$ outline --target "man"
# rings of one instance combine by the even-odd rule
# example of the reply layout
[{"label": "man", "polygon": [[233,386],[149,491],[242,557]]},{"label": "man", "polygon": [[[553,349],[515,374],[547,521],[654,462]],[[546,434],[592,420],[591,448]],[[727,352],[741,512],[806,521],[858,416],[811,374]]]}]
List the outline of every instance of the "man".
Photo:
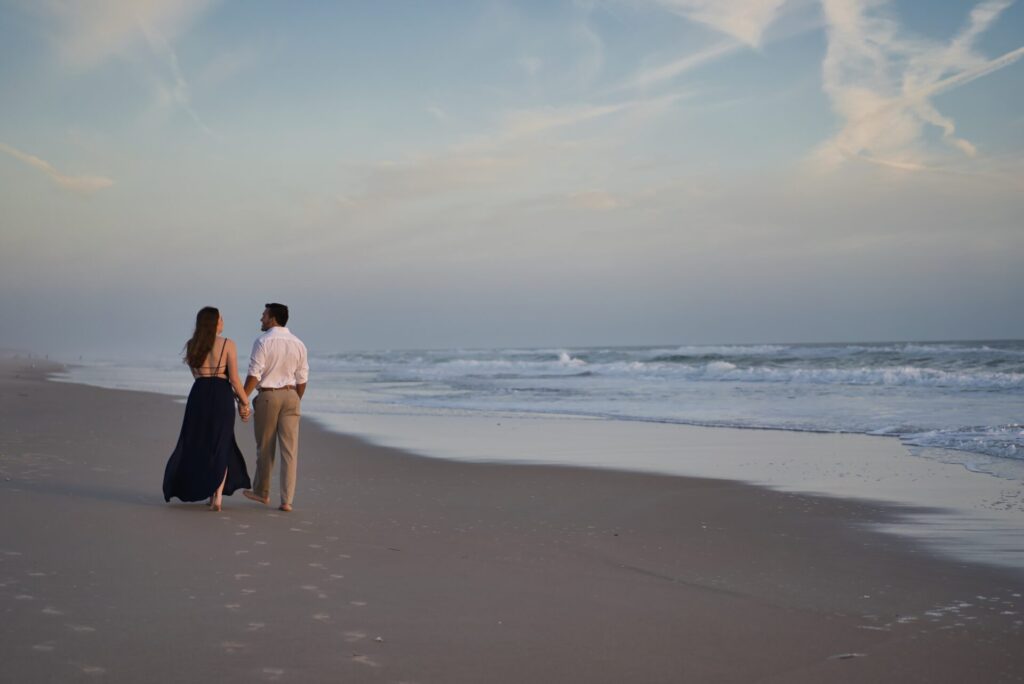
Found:
[{"label": "man", "polygon": [[[247,397],[255,390],[259,392],[252,405],[255,412],[254,429],[257,448],[257,465],[252,489],[242,492],[247,498],[269,505],[271,481],[277,443],[281,446],[281,511],[291,512],[296,482],[300,402],[306,388],[308,377],[307,351],[305,345],[285,327],[289,317],[288,307],[278,303],[267,303],[261,318],[261,329],[263,333],[253,344],[244,390]],[[247,418],[247,412],[240,409],[243,418]]]}]

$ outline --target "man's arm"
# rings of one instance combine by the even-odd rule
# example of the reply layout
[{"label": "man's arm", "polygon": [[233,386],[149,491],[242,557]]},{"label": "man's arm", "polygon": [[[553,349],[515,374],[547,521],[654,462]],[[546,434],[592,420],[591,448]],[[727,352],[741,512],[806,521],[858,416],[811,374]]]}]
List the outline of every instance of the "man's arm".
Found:
[{"label": "man's arm", "polygon": [[307,386],[309,370],[307,351],[304,344],[300,342],[299,346],[300,350],[299,361],[299,367],[296,373],[296,391],[301,401]]},{"label": "man's arm", "polygon": [[250,359],[247,376],[243,388],[246,397],[249,397],[256,388],[262,376],[265,362],[263,346],[260,344],[261,338],[257,338],[253,345],[250,355]]},{"label": "man's arm", "polygon": [[249,397],[256,388],[259,381],[260,380],[252,375],[247,375],[243,389],[246,397]]}]

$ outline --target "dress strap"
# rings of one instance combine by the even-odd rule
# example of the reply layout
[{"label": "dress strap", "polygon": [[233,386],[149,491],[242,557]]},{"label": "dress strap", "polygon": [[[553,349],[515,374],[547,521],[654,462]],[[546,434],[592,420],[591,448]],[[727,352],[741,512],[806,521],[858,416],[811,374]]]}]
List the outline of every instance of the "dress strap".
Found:
[{"label": "dress strap", "polygon": [[219,369],[223,366],[226,374],[226,365],[222,363],[226,349],[227,340],[226,337],[223,341],[222,346],[220,357],[217,365],[214,370],[219,373]]}]

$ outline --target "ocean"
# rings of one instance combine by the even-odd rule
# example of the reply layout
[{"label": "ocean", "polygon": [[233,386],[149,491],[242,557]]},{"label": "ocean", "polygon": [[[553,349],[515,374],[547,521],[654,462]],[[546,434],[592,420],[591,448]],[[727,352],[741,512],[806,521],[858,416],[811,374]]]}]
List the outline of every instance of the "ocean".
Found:
[{"label": "ocean", "polygon": [[[939,453],[972,469],[1017,479],[1024,473],[1024,341],[1004,341],[586,347],[368,351],[348,352],[310,351],[312,385],[304,405],[305,413],[327,417],[343,415],[458,415],[580,416],[605,420],[832,433],[856,433],[896,437],[915,454]],[[148,390],[184,396],[192,380],[175,355],[128,363],[95,361],[72,366],[66,379],[114,388]]]}]

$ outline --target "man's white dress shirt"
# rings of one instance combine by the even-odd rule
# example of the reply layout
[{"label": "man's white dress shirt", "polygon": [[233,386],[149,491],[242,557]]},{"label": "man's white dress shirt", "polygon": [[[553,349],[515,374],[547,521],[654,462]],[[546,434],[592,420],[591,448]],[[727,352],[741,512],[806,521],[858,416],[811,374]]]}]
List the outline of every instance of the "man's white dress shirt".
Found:
[{"label": "man's white dress shirt", "polygon": [[275,326],[265,332],[254,341],[247,374],[257,379],[259,388],[267,389],[307,383],[309,370],[306,346],[285,327]]}]

